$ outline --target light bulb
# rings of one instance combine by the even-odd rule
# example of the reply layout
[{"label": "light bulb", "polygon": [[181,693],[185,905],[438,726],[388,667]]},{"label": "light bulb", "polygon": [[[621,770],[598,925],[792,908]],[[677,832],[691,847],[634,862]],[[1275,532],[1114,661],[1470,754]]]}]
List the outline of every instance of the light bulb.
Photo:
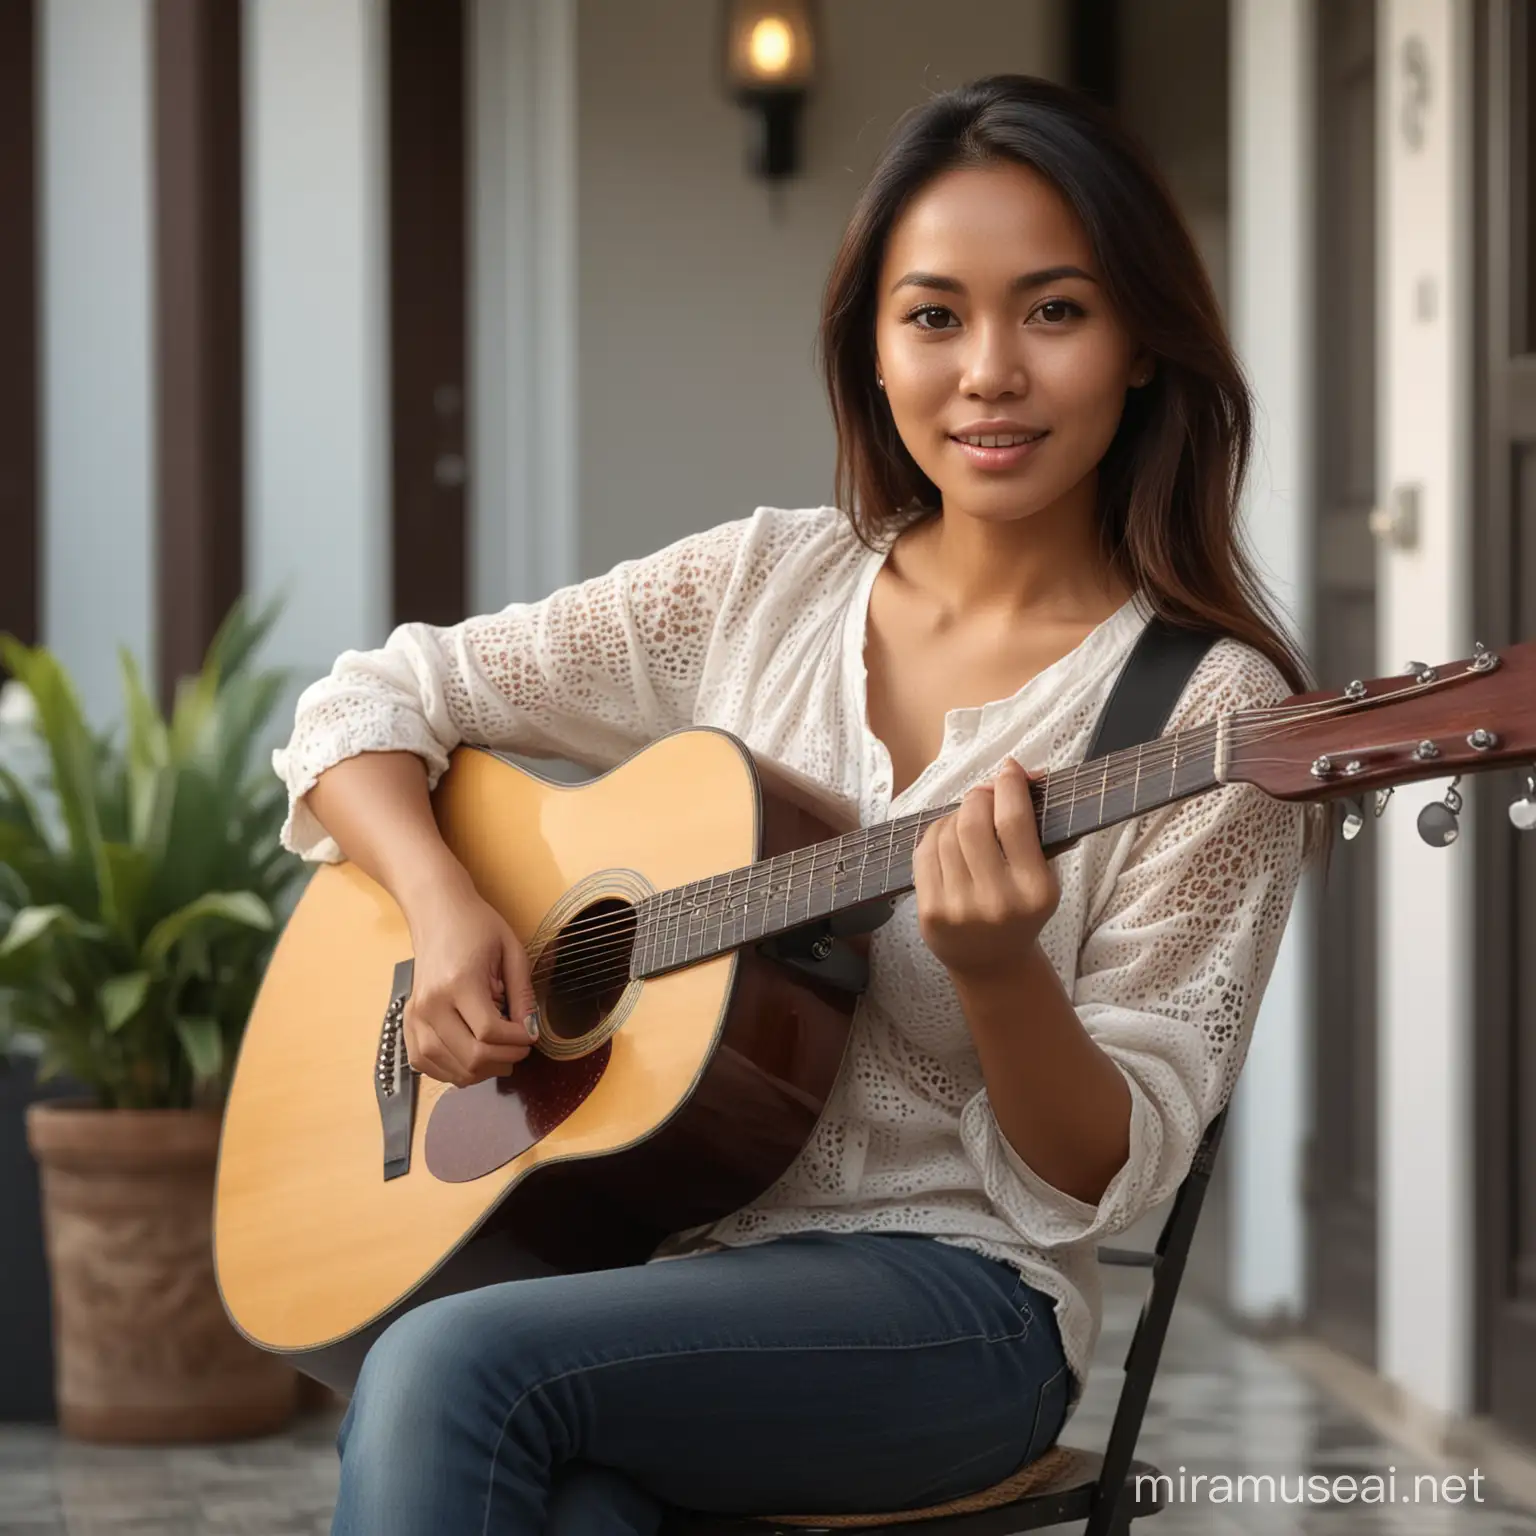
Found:
[{"label": "light bulb", "polygon": [[749,54],[754,67],[762,76],[771,77],[781,75],[786,71],[793,53],[793,36],[790,29],[782,19],[776,16],[761,18],[753,27],[749,42]]}]

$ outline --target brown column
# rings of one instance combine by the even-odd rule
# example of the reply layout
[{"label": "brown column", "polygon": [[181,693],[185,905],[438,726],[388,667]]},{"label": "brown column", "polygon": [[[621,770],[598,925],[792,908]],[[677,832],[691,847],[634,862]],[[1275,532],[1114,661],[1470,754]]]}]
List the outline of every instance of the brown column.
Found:
[{"label": "brown column", "polygon": [[243,585],[243,363],[241,87],[240,0],[156,0],[154,15],[155,180],[156,192],[158,535],[157,570],[158,679],[163,700],[170,700],[177,678],[197,670],[209,640]]},{"label": "brown column", "polygon": [[1069,76],[1072,84],[1096,98],[1101,105],[1114,109],[1120,105],[1121,72],[1119,58],[1121,39],[1120,6],[1123,0],[1071,0],[1068,16]]},{"label": "brown column", "polygon": [[36,131],[37,96],[35,86],[36,44],[34,0],[0,0],[0,628],[34,644],[40,630],[38,467],[39,458]]},{"label": "brown column", "polygon": [[389,7],[388,96],[392,493],[392,616],[396,624],[410,619],[450,625],[465,616],[467,546],[466,379],[466,73],[464,0],[393,0]]}]

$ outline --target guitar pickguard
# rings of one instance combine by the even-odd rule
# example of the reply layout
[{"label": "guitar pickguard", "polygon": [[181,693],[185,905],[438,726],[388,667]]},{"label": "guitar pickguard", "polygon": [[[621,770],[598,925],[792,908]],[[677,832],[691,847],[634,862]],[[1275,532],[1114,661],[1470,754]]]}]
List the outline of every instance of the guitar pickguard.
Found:
[{"label": "guitar pickguard", "polygon": [[509,1076],[492,1078],[467,1088],[446,1091],[437,1098],[428,1123],[424,1147],[427,1167],[435,1178],[453,1183],[470,1181],[497,1170],[532,1146],[570,1116],[594,1089],[608,1065],[612,1043],[605,1040],[596,1050],[575,1059],[556,1060],[537,1050],[530,1053]]}]

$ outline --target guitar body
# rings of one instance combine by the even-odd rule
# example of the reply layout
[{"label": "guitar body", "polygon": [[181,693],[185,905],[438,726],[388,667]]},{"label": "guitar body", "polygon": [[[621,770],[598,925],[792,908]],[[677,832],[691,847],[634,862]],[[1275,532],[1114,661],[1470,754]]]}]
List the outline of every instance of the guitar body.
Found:
[{"label": "guitar body", "polygon": [[[349,1388],[366,1347],[397,1315],[428,1297],[522,1275],[642,1263],[666,1234],[729,1214],[773,1184],[809,1138],[842,1061],[857,993],[818,980],[815,968],[771,961],[751,945],[639,982],[624,977],[581,1018],[545,1003],[545,1046],[568,1049],[564,1059],[537,1050],[509,1076],[459,1090],[419,1076],[407,1126],[408,1164],[386,1178],[380,1051],[398,965],[411,957],[408,929],[391,896],[350,863],[318,868],[275,949],[242,1044],[222,1127],[214,1228],[216,1269],[227,1312],[246,1337],[335,1386]],[[763,766],[729,733],[697,728],[668,735],[589,784],[561,785],[480,749],[459,748],[433,799],[443,837],[537,962],[541,944],[608,931],[626,903],[812,843],[852,824],[846,813]]]}]

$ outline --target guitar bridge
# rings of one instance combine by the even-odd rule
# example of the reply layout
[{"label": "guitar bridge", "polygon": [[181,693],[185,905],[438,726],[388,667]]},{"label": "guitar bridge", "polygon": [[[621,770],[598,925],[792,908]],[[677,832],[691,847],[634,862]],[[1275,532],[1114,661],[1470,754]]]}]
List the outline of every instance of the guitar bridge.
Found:
[{"label": "guitar bridge", "polygon": [[386,1009],[376,1057],[375,1088],[384,1137],[383,1177],[387,1181],[409,1172],[418,1074],[409,1063],[403,1029],[403,1013],[413,985],[413,960],[396,963],[390,999]]}]

